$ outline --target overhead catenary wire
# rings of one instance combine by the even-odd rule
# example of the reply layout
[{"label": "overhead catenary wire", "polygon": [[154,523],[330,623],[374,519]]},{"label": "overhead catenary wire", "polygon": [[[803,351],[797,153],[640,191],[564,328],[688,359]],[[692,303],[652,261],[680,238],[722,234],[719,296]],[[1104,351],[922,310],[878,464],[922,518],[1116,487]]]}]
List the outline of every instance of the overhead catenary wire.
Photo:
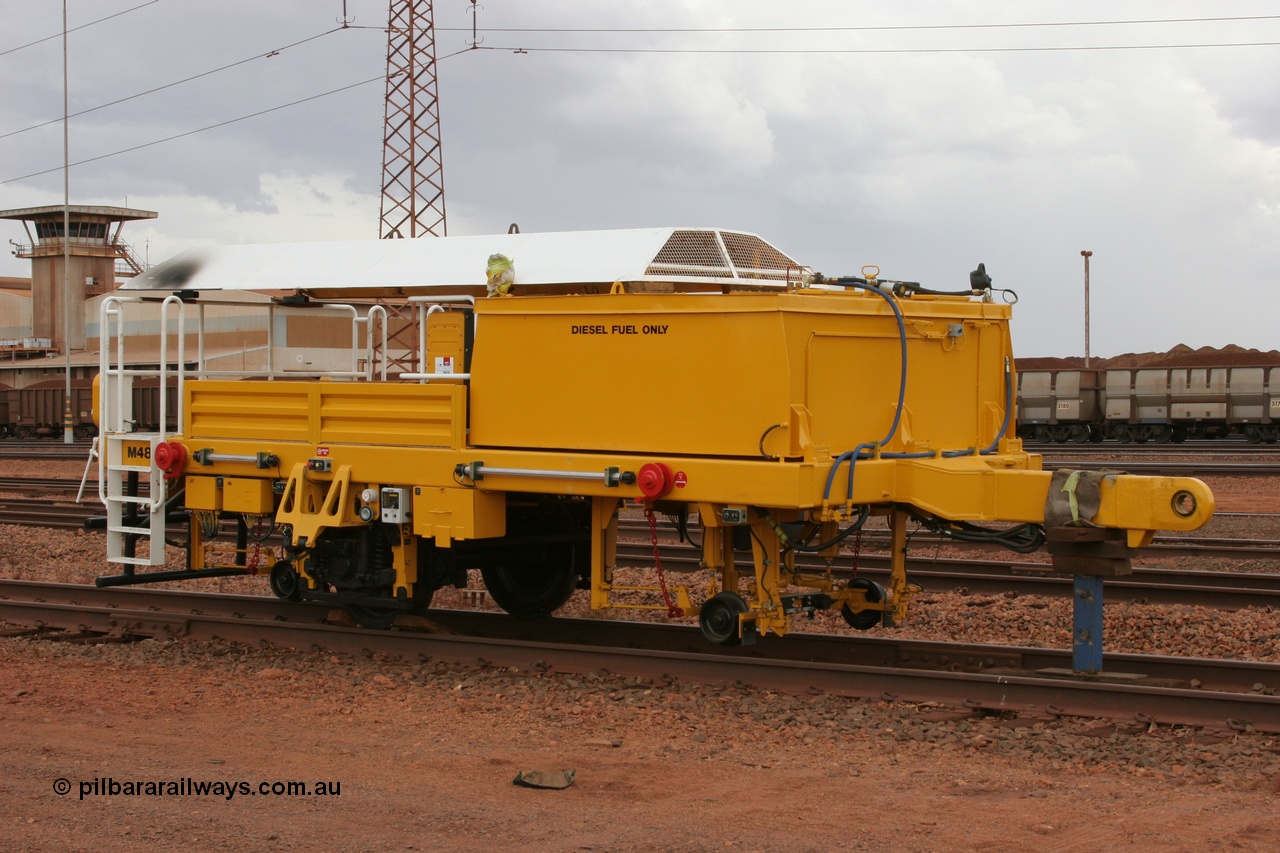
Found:
[{"label": "overhead catenary wire", "polygon": [[1264,47],[1280,46],[1280,41],[1258,41],[1254,42],[1221,42],[1112,45],[1015,46],[995,47],[833,48],[635,48],[581,47],[478,46],[472,49],[522,53],[586,53],[611,54],[698,55],[891,55],[1027,53],[1046,52],[1087,52]]},{"label": "overhead catenary wire", "polygon": [[[1267,20],[1280,20],[1280,15],[1257,15],[1253,16],[1227,16],[1184,18],[1074,21],[953,24],[772,27],[607,28],[529,27],[481,27],[479,32],[526,33],[564,33],[611,34],[615,33],[674,34],[797,33],[845,32],[875,32],[1037,28],[1087,27],[1232,22],[1247,22]],[[451,27],[436,27],[437,31],[471,32],[473,28]]]},{"label": "overhead catenary wire", "polygon": [[[314,95],[202,127],[104,154],[86,158],[67,164],[71,167],[84,165],[212,130],[230,125],[337,94],[376,82],[382,82],[387,79],[385,73],[380,75]],[[0,185],[17,182],[63,170],[61,165],[16,177],[0,180]],[[473,48],[465,48],[437,59],[437,62],[465,53],[470,52]]]},{"label": "overhead catenary wire", "polygon": [[[759,48],[599,47],[534,47],[473,44],[435,60],[439,62],[464,53],[482,50],[521,53],[571,53],[679,55],[850,55],[1004,53],[1234,48],[1280,46],[1280,41],[1257,41],[1111,45],[1069,45],[982,47]],[[1032,22],[1001,24],[892,25],[859,27],[749,28],[639,28],[635,29],[486,28],[487,32],[618,33],[762,33],[916,30],[950,30],[1152,24],[1168,24],[1273,20],[1280,16],[1224,16],[1218,17],[1107,21],[1058,22]],[[318,94],[163,138],[77,161],[68,165],[79,166],[226,126],[353,89],[386,78],[381,75]],[[226,70],[344,29],[386,29],[382,27],[362,27],[343,24],[335,28],[266,53],[75,113],[81,115]],[[1,180],[0,184],[9,184],[58,171],[59,166]],[[80,29],[160,1],[150,1],[76,28]],[[53,120],[1,135],[1,139],[59,121]],[[443,27],[442,31],[463,29]]]},{"label": "overhead catenary wire", "polygon": [[[71,113],[66,118],[74,118],[171,88],[252,62],[257,60],[271,58],[286,50],[321,38],[343,29],[341,26],[262,53],[193,75],[131,95]],[[0,140],[53,124],[59,123],[64,119],[60,117],[42,122],[20,129],[0,134]]]},{"label": "overhead catenary wire", "polygon": [[[160,0],[149,0],[136,6],[114,13],[67,30],[67,34],[88,28],[97,24],[116,18],[158,2]],[[54,34],[20,45],[0,51],[0,58],[8,55],[42,43],[62,38],[64,34],[61,30]]]},{"label": "overhead catenary wire", "polygon": [[[385,80],[385,74],[374,77],[322,93],[220,122],[112,152],[87,158],[70,163],[72,167],[83,165],[123,154],[128,153],[233,124],[353,89],[358,87]],[[3,180],[0,184],[12,183],[55,172],[61,171],[63,167],[59,166]]]}]

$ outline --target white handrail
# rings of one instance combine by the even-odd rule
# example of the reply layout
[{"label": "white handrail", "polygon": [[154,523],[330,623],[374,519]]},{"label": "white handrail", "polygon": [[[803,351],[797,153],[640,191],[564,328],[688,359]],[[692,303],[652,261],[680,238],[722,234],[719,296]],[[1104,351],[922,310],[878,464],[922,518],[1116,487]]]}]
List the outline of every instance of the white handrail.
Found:
[{"label": "white handrail", "polygon": [[372,381],[373,377],[374,365],[373,319],[376,315],[380,316],[381,342],[381,350],[382,356],[380,366],[381,380],[386,381],[386,375],[388,336],[388,316],[385,306],[376,303],[370,307],[366,315],[366,360],[367,364],[366,379]]}]

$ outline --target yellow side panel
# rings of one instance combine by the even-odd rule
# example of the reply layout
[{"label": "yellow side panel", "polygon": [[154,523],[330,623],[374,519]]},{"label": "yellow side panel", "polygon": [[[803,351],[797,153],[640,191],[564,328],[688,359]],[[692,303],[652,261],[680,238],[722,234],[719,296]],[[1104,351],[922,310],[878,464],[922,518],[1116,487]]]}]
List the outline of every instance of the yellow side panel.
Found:
[{"label": "yellow side panel", "polygon": [[185,435],[191,439],[222,438],[305,442],[314,444],[347,443],[404,446],[461,447],[466,435],[466,388],[458,384],[402,384],[357,382],[289,381],[273,382],[204,380],[187,382]]},{"label": "yellow side panel", "polygon": [[465,388],[455,384],[315,383],[319,393],[319,441],[323,443],[352,443],[389,445],[462,447],[465,428],[464,402]]},{"label": "yellow side panel", "polygon": [[259,515],[274,513],[274,499],[271,479],[228,478],[223,479],[223,509],[227,511]]},{"label": "yellow side panel", "polygon": [[416,487],[414,491],[413,510],[414,534],[429,538],[435,538],[443,544],[452,539],[472,539],[505,536],[505,494],[485,492],[476,489]]},{"label": "yellow side panel", "polygon": [[[907,376],[904,417],[899,422],[894,449],[924,445],[932,449],[957,450],[973,447],[984,448],[997,439],[1006,400],[1004,357],[1010,354],[1004,327],[992,325],[966,329],[963,346],[945,348],[933,340],[909,336],[907,347]],[[901,375],[901,344],[896,336],[813,334],[808,348],[806,393],[814,442],[830,447],[850,450],[851,442],[882,441],[892,426]]]},{"label": "yellow side panel", "polygon": [[[670,294],[660,298],[641,295],[527,298],[488,302],[512,302],[520,312],[478,316],[471,372],[471,443],[480,446],[758,457],[761,437],[769,427],[792,418],[789,368],[780,315],[768,305],[752,305],[745,299]],[[477,314],[493,306],[477,304]]]},{"label": "yellow side panel", "polygon": [[318,383],[203,380],[186,382],[185,435],[192,438],[251,438],[265,440],[307,441],[310,437],[311,388]]},{"label": "yellow side panel", "polygon": [[223,492],[218,486],[218,477],[187,476],[185,490],[185,504],[189,509],[218,511],[222,509]]},{"label": "yellow side panel", "polygon": [[470,319],[468,314],[454,311],[432,313],[427,319],[427,354],[426,363],[428,372],[443,373],[462,373],[465,369],[465,348],[466,326]]}]

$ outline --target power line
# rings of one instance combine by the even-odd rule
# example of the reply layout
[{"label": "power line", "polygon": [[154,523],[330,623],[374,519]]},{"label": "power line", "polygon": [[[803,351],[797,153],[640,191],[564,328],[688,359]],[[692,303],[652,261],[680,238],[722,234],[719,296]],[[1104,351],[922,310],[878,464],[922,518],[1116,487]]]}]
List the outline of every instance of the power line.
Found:
[{"label": "power line", "polygon": [[[76,117],[135,99],[205,77],[260,59],[270,58],[290,48],[310,42],[339,31],[344,28],[338,27],[327,31],[272,50],[264,54],[260,54],[147,90],[70,114],[68,118]],[[0,134],[0,140],[53,124],[60,123],[62,118],[49,120],[14,131]]]},{"label": "power line", "polygon": [[[175,140],[226,126],[339,93],[385,79],[385,74],[305,98],[206,126],[142,144],[73,162],[69,166],[79,166]],[[12,183],[55,172],[61,171],[63,167],[60,166],[1,181],[2,184]]]},{"label": "power line", "polygon": [[[640,33],[663,34],[772,33],[856,32],[1035,28],[1101,26],[1233,22],[1239,22],[1280,19],[1277,15],[1237,16],[1106,21],[1040,22],[969,24],[790,27],[631,28],[520,28],[484,27],[479,31],[494,33]],[[471,28],[457,27],[436,27],[442,31],[471,32]]]},{"label": "power line", "polygon": [[[360,87],[375,82],[387,80],[385,73],[374,77],[291,102],[163,138],[70,163],[69,166],[79,166],[117,156],[230,125]],[[0,184],[9,184],[55,172],[61,171],[63,167],[59,166],[0,181]],[[474,48],[468,47],[437,59],[437,63],[458,55],[469,52]]]},{"label": "power line", "polygon": [[[67,30],[68,33],[75,32],[132,12],[160,1],[158,0],[149,0],[138,5]],[[61,38],[64,33],[60,31],[52,35],[15,47],[0,52],[0,57],[55,39]]]},{"label": "power line", "polygon": [[1269,47],[1280,46],[1280,41],[1258,42],[1185,43],[1173,44],[1076,46],[984,47],[939,48],[668,48],[623,48],[513,47],[479,46],[473,49],[506,51],[518,53],[546,52],[551,53],[654,54],[689,54],[816,55],[992,53],[1149,50],[1216,48]]},{"label": "power line", "polygon": [[[835,55],[1047,52],[1260,47],[1280,46],[1280,41],[1256,42],[1184,43],[1178,44],[958,48],[849,48],[845,49],[801,48],[748,49],[744,48],[614,48],[506,47],[472,45],[439,58],[437,62],[477,50],[517,52],[631,54],[722,54]],[[1280,19],[1280,15],[1225,18],[1173,19],[1157,21],[1135,21],[977,25],[930,25],[915,27],[864,27],[768,29],[640,30],[579,30],[491,29],[492,32],[660,32],[664,33],[697,32],[779,32],[904,29],[961,29],[1007,27],[1063,26],[1104,24],[1171,23]],[[223,127],[387,79],[384,74],[322,93],[182,133],[71,163],[70,166],[79,166]],[[330,34],[340,29],[365,29],[361,27],[343,26],[305,39],[264,55],[259,55],[163,86],[76,113],[80,115],[218,72]],[[55,167],[4,180],[0,184],[8,184],[60,171],[62,167]],[[115,17],[159,0],[149,2],[109,17]],[[15,131],[0,137],[4,138],[25,131]],[[439,28],[459,31],[463,28]],[[29,130],[51,122],[24,129]]]}]

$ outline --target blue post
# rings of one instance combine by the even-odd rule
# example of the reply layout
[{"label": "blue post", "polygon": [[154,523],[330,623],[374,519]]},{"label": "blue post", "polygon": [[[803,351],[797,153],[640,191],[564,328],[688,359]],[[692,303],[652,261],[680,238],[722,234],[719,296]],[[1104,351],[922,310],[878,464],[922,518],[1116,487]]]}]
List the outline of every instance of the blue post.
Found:
[{"label": "blue post", "polygon": [[1076,575],[1073,581],[1073,669],[1077,672],[1093,674],[1101,673],[1103,664],[1103,581],[1102,577]]}]

